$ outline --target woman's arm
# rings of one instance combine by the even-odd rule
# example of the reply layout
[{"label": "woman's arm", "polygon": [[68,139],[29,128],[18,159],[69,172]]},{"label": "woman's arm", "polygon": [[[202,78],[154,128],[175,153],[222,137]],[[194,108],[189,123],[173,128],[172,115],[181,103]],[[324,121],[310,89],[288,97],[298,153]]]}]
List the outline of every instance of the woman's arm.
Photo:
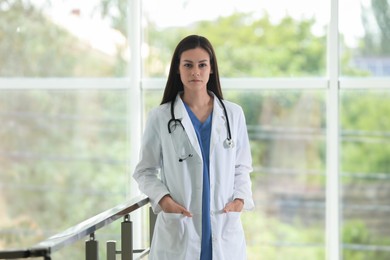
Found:
[{"label": "woman's arm", "polygon": [[252,196],[251,185],[250,172],[252,172],[252,161],[251,152],[245,118],[243,111],[240,109],[239,117],[237,122],[238,126],[237,137],[236,158],[235,169],[234,192],[234,196],[233,199],[241,199],[243,203],[243,208],[247,210],[251,210],[254,208],[254,204]]},{"label": "woman's arm", "polygon": [[155,109],[150,112],[146,125],[142,140],[140,154],[140,159],[135,169],[133,176],[139,186],[140,191],[149,197],[153,211],[157,213],[161,211],[161,208],[159,202],[165,195],[170,194],[165,184],[160,179],[158,175],[161,169],[162,158],[161,137],[160,128],[158,124],[159,120],[158,110]]}]

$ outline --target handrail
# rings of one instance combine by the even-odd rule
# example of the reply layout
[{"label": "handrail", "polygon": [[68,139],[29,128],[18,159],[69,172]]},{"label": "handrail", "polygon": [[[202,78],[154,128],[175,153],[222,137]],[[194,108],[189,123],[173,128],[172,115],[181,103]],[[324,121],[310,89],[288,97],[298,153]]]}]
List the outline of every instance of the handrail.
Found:
[{"label": "handrail", "polygon": [[50,259],[50,254],[89,235],[93,235],[95,231],[104,227],[118,219],[136,210],[149,203],[149,198],[143,195],[141,195],[107,210],[84,221],[62,232],[52,236],[45,240],[27,249],[19,249],[0,251],[0,259],[10,259],[34,257],[44,257]]}]

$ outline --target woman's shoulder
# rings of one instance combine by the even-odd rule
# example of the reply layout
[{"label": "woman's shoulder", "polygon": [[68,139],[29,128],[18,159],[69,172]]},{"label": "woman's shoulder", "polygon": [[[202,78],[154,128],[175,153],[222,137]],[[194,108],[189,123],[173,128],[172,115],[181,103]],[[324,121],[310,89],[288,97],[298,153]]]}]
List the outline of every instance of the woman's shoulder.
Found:
[{"label": "woman's shoulder", "polygon": [[167,113],[165,112],[169,111],[169,103],[165,103],[154,107],[150,110],[149,114],[156,114]]},{"label": "woman's shoulder", "polygon": [[158,118],[165,117],[163,116],[169,114],[169,103],[165,103],[152,108],[148,113],[147,116],[150,120],[155,120]]},{"label": "woman's shoulder", "polygon": [[238,112],[241,113],[243,109],[242,108],[240,105],[231,101],[227,100],[224,99],[223,101],[225,106],[227,110],[234,112]]}]

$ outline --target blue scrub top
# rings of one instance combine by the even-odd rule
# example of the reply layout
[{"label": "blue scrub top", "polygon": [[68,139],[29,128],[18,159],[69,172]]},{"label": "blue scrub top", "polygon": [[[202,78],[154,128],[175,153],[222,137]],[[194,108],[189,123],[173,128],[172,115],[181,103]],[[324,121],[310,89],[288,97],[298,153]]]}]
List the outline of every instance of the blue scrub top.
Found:
[{"label": "blue scrub top", "polygon": [[208,117],[204,123],[201,123],[195,115],[188,106],[186,103],[185,106],[191,120],[196,133],[201,150],[204,164],[203,165],[203,181],[202,204],[202,228],[201,251],[201,255],[200,260],[212,260],[212,241],[211,232],[210,209],[210,189],[209,166],[210,142],[211,135],[212,119],[212,112]]}]

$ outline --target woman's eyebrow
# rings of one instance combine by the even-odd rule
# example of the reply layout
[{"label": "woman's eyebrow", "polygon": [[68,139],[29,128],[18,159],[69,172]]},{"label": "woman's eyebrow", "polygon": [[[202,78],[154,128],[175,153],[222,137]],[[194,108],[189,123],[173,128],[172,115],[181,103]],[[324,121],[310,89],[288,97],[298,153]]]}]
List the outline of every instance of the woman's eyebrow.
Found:
[{"label": "woman's eyebrow", "polygon": [[[204,62],[208,62],[208,59],[206,59],[198,61],[198,63]],[[183,62],[193,63],[193,61],[189,60],[183,60]]]}]

